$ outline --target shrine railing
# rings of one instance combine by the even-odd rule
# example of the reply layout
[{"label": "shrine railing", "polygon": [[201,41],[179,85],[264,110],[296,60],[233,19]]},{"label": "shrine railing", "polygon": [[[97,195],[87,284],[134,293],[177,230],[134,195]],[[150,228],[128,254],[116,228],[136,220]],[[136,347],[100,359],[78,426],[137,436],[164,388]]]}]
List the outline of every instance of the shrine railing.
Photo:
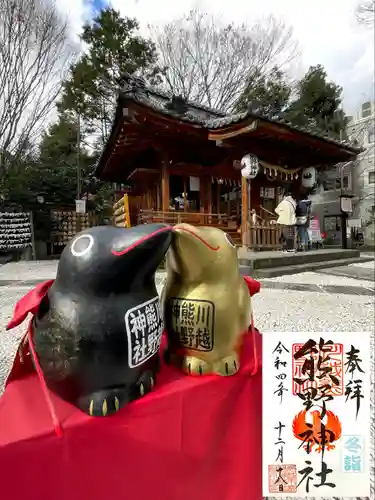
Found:
[{"label": "shrine railing", "polygon": [[255,250],[276,250],[282,247],[280,239],[281,237],[281,229],[280,225],[276,224],[274,220],[259,220],[255,223],[248,223],[245,237],[246,247]]},{"label": "shrine railing", "polygon": [[262,206],[258,207],[261,211],[261,215],[262,219],[272,220],[276,220],[277,219],[277,215],[274,213],[268,210]]},{"label": "shrine railing", "polygon": [[[138,224],[158,223],[164,223],[172,225],[185,222],[194,225],[208,226],[211,225],[222,229],[230,234],[236,245],[241,246],[242,244],[239,223],[234,216],[230,216],[226,214],[220,214],[171,211],[167,212],[148,210],[140,210],[138,216]],[[248,223],[245,237],[246,247],[255,250],[276,250],[281,248],[280,238],[281,234],[281,230],[280,226],[276,224],[274,220],[266,219],[261,219],[259,216],[255,215],[252,222]]]},{"label": "shrine railing", "polygon": [[198,225],[207,226],[212,225],[229,229],[236,230],[237,226],[236,217],[225,214],[202,213],[198,212],[190,212],[170,211],[166,212],[149,210],[140,210],[138,216],[138,224],[153,223],[159,222],[174,225],[180,223],[188,223],[194,225]]}]

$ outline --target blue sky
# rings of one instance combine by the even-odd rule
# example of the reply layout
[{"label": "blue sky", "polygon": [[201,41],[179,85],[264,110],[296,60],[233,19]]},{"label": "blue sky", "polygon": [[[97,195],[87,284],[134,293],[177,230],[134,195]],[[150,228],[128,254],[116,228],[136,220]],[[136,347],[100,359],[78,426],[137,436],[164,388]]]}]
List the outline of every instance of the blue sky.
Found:
[{"label": "blue sky", "polygon": [[92,11],[94,14],[107,6],[108,2],[105,0],[89,0],[88,4],[89,2],[91,5]]}]

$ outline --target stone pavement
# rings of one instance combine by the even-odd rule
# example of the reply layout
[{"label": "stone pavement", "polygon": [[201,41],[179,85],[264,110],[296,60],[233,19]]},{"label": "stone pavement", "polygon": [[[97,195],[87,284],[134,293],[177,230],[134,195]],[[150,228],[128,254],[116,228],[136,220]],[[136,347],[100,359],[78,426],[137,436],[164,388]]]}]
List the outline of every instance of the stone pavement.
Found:
[{"label": "stone pavement", "polygon": [[[340,275],[334,275],[327,270],[323,272],[312,272],[261,280],[262,286],[261,292],[253,298],[253,304],[255,323],[262,333],[271,335],[277,332],[300,331],[323,332],[336,331],[371,332],[372,340],[372,353],[374,353],[374,280],[362,279],[363,274],[361,269],[367,269],[367,276],[374,271],[374,261],[362,264],[349,266],[351,277]],[[0,269],[0,394],[19,339],[25,327],[16,328],[13,332],[5,332],[5,326],[11,316],[15,302],[25,294],[38,282],[56,277],[57,261],[48,261],[44,262],[23,262],[4,264]],[[165,273],[158,273],[156,281],[160,293],[165,277]],[[372,465],[374,462],[374,454],[372,454]],[[374,394],[372,394],[372,404],[374,400]]]},{"label": "stone pavement", "polygon": [[361,265],[363,264],[357,265],[354,264],[353,266],[341,266],[336,268],[328,269],[323,269],[320,271],[324,274],[330,274],[330,275],[346,277],[361,280],[366,280],[370,281],[375,282],[375,270],[373,266],[369,267]]}]

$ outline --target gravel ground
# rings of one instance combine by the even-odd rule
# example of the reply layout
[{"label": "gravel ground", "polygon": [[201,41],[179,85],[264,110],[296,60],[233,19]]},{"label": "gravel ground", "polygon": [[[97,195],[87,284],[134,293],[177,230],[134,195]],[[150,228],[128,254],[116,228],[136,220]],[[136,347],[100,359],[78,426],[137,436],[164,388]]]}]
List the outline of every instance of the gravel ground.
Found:
[{"label": "gravel ground", "polygon": [[38,280],[36,279],[44,280],[56,278],[55,277],[59,260],[52,260],[50,261],[34,261],[26,262],[28,261],[11,262],[0,267],[0,280]]},{"label": "gravel ground", "polygon": [[372,281],[362,280],[346,277],[330,275],[325,273],[311,272],[302,273],[293,275],[286,275],[273,278],[272,277],[272,281],[290,283],[297,283],[308,284],[341,286],[345,283],[345,286],[354,286],[372,289],[374,288],[374,284]]},{"label": "gravel ground", "polygon": [[[303,292],[294,290],[264,289],[253,300],[253,306],[256,325],[263,334],[276,332],[299,331],[338,331],[371,332],[372,342],[372,354],[374,354],[374,296],[368,295],[352,295],[328,292],[322,289],[321,292]],[[18,328],[10,332],[5,332],[5,326],[11,316],[14,305],[31,287],[28,281],[49,279],[54,278],[57,266],[57,260],[46,262],[22,262],[6,264],[0,268],[0,280],[9,282],[0,287],[0,395],[20,337],[24,331],[24,327]],[[315,285],[347,286],[374,289],[373,282],[309,272],[293,275],[279,277],[266,280],[284,283],[299,283]],[[159,274],[157,278],[157,284],[160,292],[164,279],[165,274]],[[368,262],[358,266],[370,268],[374,268],[374,262]],[[372,454],[372,466],[374,466],[374,454]],[[14,283],[13,280],[18,280],[24,283]],[[371,498],[375,500],[374,489]],[[374,394],[372,393],[372,404],[374,402]]]}]

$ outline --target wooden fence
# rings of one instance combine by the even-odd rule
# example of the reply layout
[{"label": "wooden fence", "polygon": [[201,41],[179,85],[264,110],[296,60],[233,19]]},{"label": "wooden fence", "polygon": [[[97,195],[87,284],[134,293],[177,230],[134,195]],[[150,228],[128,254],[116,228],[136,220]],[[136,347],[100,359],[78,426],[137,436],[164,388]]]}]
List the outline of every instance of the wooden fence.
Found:
[{"label": "wooden fence", "polygon": [[248,223],[245,240],[246,242],[246,247],[253,250],[276,250],[282,247],[280,240],[281,234],[281,227],[272,220],[259,220],[255,223]]},{"label": "wooden fence", "polygon": [[212,225],[216,227],[221,227],[227,229],[236,229],[237,225],[236,221],[236,217],[225,214],[202,213],[198,212],[188,212],[170,211],[166,212],[149,210],[140,210],[138,216],[138,224],[153,223],[159,222],[173,225],[181,223],[188,223],[194,225],[208,226]]},{"label": "wooden fence", "polygon": [[[164,223],[172,225],[185,222],[193,225],[202,226],[212,226],[217,227],[230,234],[233,240],[238,246],[242,245],[241,238],[236,217],[223,214],[202,213],[171,211],[165,212],[149,210],[140,210],[138,216],[138,224],[157,223]],[[245,239],[246,247],[253,250],[276,250],[281,248],[280,238],[281,236],[281,230],[280,226],[276,224],[274,220],[268,219],[261,219],[258,217],[252,223],[248,223]]]}]

